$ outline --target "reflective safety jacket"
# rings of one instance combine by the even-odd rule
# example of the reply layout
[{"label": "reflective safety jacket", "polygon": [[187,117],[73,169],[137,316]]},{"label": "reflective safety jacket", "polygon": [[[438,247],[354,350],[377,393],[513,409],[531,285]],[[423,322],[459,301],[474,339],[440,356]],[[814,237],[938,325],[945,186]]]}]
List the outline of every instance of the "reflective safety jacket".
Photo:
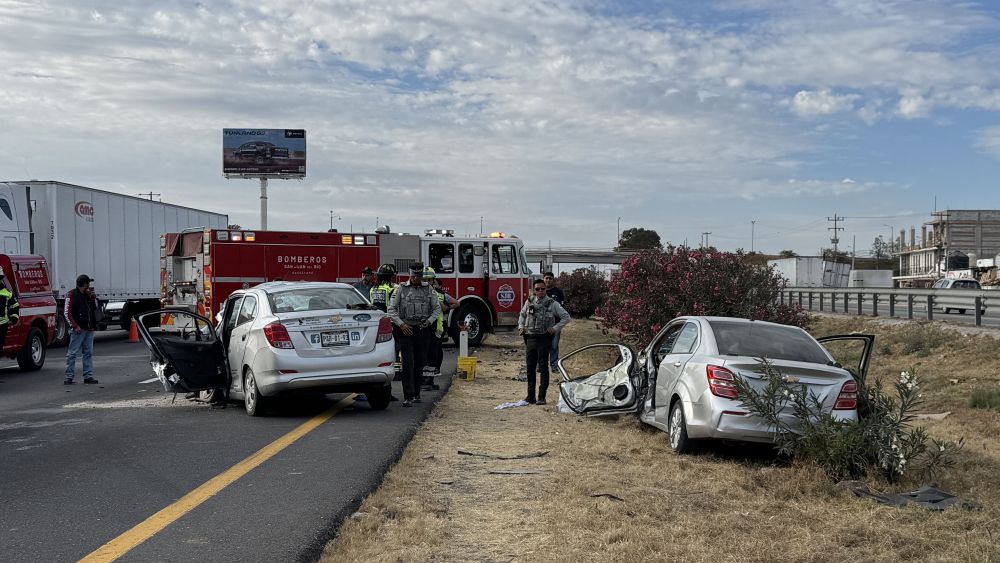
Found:
[{"label": "reflective safety jacket", "polygon": [[0,286],[0,326],[11,325],[16,324],[19,318],[19,312],[20,306],[17,299],[10,290],[5,287]]},{"label": "reflective safety jacket", "polygon": [[383,282],[371,288],[369,292],[369,298],[372,304],[385,313],[388,308],[389,301],[394,290],[395,286],[387,282]]}]

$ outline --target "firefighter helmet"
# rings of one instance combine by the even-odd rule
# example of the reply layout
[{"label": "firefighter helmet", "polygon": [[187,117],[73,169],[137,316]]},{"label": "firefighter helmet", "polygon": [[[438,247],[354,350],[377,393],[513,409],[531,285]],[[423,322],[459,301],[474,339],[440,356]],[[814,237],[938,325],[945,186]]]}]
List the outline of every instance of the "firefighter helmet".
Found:
[{"label": "firefighter helmet", "polygon": [[395,267],[391,264],[385,263],[380,266],[377,271],[377,275],[395,275],[396,271]]},{"label": "firefighter helmet", "polygon": [[423,278],[429,280],[435,279],[436,275],[435,271],[432,267],[428,266],[423,270]]}]

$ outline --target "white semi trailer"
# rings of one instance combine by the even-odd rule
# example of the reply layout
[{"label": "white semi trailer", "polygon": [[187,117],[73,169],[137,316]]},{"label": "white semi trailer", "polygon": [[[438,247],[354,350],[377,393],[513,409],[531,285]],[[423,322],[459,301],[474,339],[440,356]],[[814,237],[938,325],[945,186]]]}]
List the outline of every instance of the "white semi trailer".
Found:
[{"label": "white semi trailer", "polygon": [[127,329],[132,315],[159,307],[161,286],[160,273],[160,234],[188,229],[227,228],[227,215],[55,181],[32,181],[0,182],[0,249],[5,254],[39,254],[47,259],[52,289],[59,306],[59,319],[54,344],[64,344],[69,337],[61,309],[68,292],[75,288],[76,276],[86,274],[95,280],[93,285],[106,308],[105,325],[112,323]]}]

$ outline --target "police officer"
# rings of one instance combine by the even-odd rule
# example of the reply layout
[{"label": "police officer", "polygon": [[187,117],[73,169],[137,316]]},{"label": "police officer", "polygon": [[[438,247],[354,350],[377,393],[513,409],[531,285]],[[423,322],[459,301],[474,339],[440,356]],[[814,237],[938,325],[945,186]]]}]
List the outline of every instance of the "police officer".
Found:
[{"label": "police officer", "polygon": [[408,407],[415,403],[421,402],[420,398],[422,370],[428,348],[428,340],[433,332],[441,307],[433,289],[423,281],[424,266],[422,262],[414,262],[409,268],[409,281],[401,285],[392,293],[387,311],[394,325],[394,334],[402,356],[402,380],[404,395],[402,406]]},{"label": "police officer", "polygon": [[377,271],[377,280],[375,285],[369,290],[369,298],[372,304],[381,311],[386,312],[388,308],[388,304],[395,287],[392,282],[396,272],[394,267],[390,264],[382,264]]},{"label": "police officer", "polygon": [[[546,294],[547,289],[544,280],[538,279],[533,282],[533,295],[524,305],[520,313],[518,323],[518,332],[524,337],[526,346],[526,360],[528,391],[525,401],[532,404],[545,404],[547,390],[549,383],[549,367],[548,356],[553,338],[569,323],[570,316],[558,302]],[[537,397],[535,392],[536,368],[540,373],[541,377]]]},{"label": "police officer", "polygon": [[0,351],[2,351],[9,327],[17,323],[19,319],[19,312],[20,306],[16,297],[7,287],[4,273],[0,269]]}]

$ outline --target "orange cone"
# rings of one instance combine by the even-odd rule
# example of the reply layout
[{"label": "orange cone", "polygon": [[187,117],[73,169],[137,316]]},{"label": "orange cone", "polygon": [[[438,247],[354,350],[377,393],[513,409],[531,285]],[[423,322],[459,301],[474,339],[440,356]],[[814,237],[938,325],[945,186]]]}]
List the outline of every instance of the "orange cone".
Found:
[{"label": "orange cone", "polygon": [[129,337],[128,342],[139,342],[139,338],[138,333],[136,320],[132,318],[130,329]]}]

